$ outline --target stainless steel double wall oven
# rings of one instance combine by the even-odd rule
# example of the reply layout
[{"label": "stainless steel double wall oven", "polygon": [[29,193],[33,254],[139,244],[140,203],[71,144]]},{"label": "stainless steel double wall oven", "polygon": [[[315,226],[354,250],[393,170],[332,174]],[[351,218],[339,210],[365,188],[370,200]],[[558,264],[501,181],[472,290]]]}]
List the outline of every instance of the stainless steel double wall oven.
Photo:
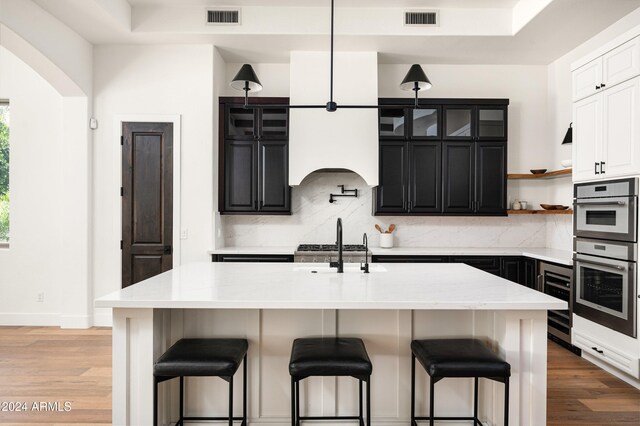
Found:
[{"label": "stainless steel double wall oven", "polygon": [[632,337],[637,337],[637,305],[638,297],[637,278],[638,178],[631,178],[604,182],[577,184],[574,188],[574,269],[575,276],[574,313],[580,316]]}]

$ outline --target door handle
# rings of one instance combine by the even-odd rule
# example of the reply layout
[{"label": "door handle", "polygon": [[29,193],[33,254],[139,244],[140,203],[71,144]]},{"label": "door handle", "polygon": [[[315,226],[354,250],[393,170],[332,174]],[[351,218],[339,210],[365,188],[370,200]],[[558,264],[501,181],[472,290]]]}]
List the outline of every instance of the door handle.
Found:
[{"label": "door handle", "polygon": [[614,265],[602,262],[580,259],[574,259],[578,262],[583,263],[588,265],[592,265],[604,267],[614,269],[621,271],[625,271],[626,267],[618,265]]},{"label": "door handle", "polygon": [[573,203],[576,205],[595,206],[615,206],[617,205],[622,206],[626,204],[626,201],[611,201],[593,202],[589,202],[585,201],[583,202],[577,202]]},{"label": "door handle", "polygon": [[598,169],[599,163],[597,162],[595,162],[595,173],[596,175],[601,173],[600,172]]},{"label": "door handle", "polygon": [[171,255],[172,253],[172,246],[164,246],[163,249],[163,255]]},{"label": "door handle", "polygon": [[605,174],[606,171],[605,171],[604,167],[606,163],[604,162],[600,162],[600,172],[603,174]]},{"label": "door handle", "polygon": [[602,87],[600,85],[596,85],[596,90],[598,90]]},{"label": "door handle", "polygon": [[603,351],[598,349],[597,347],[592,347],[591,349],[595,351],[600,354],[603,354]]}]

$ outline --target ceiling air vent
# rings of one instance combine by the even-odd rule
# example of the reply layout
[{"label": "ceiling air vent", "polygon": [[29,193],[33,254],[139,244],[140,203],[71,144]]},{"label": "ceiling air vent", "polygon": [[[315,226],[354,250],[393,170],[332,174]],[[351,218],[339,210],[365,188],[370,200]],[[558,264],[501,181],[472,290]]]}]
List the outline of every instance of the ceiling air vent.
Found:
[{"label": "ceiling air vent", "polygon": [[235,25],[240,24],[240,9],[207,9],[207,23],[217,25]]},{"label": "ceiling air vent", "polygon": [[434,10],[423,10],[421,11],[405,11],[404,24],[406,26],[439,26],[439,12]]}]

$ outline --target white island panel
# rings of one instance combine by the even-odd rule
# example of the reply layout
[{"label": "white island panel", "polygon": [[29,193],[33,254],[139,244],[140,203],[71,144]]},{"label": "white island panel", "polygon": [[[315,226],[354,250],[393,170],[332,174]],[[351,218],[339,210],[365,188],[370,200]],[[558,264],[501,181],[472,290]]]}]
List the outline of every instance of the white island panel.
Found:
[{"label": "white island panel", "polygon": [[[293,338],[312,336],[355,336],[363,338],[373,364],[372,387],[372,419],[375,426],[409,424],[411,355],[409,343],[414,338],[454,337],[480,337],[511,364],[510,423],[524,426],[544,424],[546,413],[546,310],[567,308],[563,302],[462,264],[387,265],[368,275],[353,271],[341,275],[322,271],[312,275],[308,265],[276,264],[216,264],[204,263],[184,266],[100,299],[95,304],[114,307],[114,389],[113,394],[114,424],[150,424],[152,416],[152,366],[155,359],[173,343],[183,337],[246,337],[249,341],[249,423],[282,426],[290,424],[290,381],[288,365]],[[304,380],[301,387],[303,415],[345,415],[357,412],[357,382],[348,378],[325,377]],[[187,379],[187,415],[224,415],[227,408],[227,383],[215,378]],[[436,384],[436,410],[438,415],[470,415],[473,403],[472,379],[448,379]],[[481,380],[480,417],[490,425],[502,424],[503,385]],[[169,381],[161,385],[161,419],[166,425],[177,420],[177,387]],[[427,413],[429,394],[427,376],[421,367],[417,367],[417,413]],[[240,415],[242,370],[235,377],[236,415]]]}]

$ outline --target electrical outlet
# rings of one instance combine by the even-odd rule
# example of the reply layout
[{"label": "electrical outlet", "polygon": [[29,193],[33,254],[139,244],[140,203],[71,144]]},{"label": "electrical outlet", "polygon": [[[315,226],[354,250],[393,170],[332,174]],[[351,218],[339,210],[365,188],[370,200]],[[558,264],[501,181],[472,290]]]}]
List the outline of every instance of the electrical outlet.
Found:
[{"label": "electrical outlet", "polygon": [[181,232],[180,237],[183,241],[184,240],[188,239],[188,229],[183,229]]},{"label": "electrical outlet", "polygon": [[37,294],[37,302],[41,303],[44,302],[45,294],[44,292],[40,292],[38,293]]}]

